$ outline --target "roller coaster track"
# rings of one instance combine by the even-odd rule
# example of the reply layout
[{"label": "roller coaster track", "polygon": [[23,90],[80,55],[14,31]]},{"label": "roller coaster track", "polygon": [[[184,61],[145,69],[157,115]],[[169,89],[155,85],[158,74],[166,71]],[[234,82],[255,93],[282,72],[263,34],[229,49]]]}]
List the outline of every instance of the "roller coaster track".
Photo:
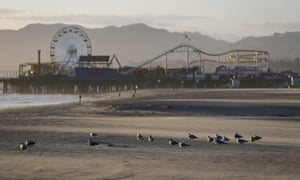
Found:
[{"label": "roller coaster track", "polygon": [[269,57],[269,53],[268,51],[258,50],[240,49],[236,49],[220,53],[209,53],[195,47],[191,45],[187,44],[180,44],[176,46],[175,47],[165,51],[152,58],[147,60],[143,63],[137,66],[132,68],[125,72],[122,73],[124,74],[128,74],[134,71],[135,70],[140,68],[162,57],[170,53],[176,52],[176,50],[183,48],[190,49],[193,51],[191,52],[202,54],[209,56],[213,56],[217,57],[219,56],[230,55],[229,58],[239,58],[238,52],[239,53],[254,53],[252,54],[245,54],[241,56],[254,56],[263,55],[267,56],[266,61],[268,61]]}]

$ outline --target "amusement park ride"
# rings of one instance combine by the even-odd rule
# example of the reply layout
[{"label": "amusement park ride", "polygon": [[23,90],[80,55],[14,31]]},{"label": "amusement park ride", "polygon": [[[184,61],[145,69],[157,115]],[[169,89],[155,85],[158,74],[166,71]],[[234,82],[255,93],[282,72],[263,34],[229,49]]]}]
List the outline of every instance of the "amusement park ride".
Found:
[{"label": "amusement park ride", "polygon": [[87,34],[82,30],[78,27],[73,26],[69,26],[61,29],[57,31],[52,39],[50,47],[50,54],[51,62],[47,62],[41,63],[40,60],[40,49],[38,52],[38,62],[33,62],[21,64],[19,66],[20,77],[40,76],[49,75],[62,74],[70,76],[74,76],[74,69],[81,54],[82,55],[92,55],[92,46],[89,38]]},{"label": "amusement park ride", "polygon": [[19,66],[19,72],[21,77],[32,77],[50,75],[62,75],[70,77],[75,77],[75,69],[80,66],[95,66],[104,65],[108,67],[111,65],[113,60],[116,60],[119,66],[121,66],[120,63],[114,54],[110,60],[108,56],[92,56],[92,45],[87,33],[78,27],[74,26],[69,26],[61,29],[57,31],[51,41],[50,50],[50,54],[51,62],[40,62],[40,55],[41,51],[38,49],[38,62],[32,62],[21,64]]}]

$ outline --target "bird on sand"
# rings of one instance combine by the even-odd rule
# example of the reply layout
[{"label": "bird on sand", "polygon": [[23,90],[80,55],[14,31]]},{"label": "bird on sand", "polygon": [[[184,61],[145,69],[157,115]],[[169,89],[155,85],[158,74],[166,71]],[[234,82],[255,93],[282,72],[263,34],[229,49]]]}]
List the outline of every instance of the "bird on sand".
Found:
[{"label": "bird on sand", "polygon": [[188,138],[192,140],[195,139],[199,138],[193,134],[189,133],[188,134]]},{"label": "bird on sand", "polygon": [[251,137],[251,142],[254,142],[259,140],[263,138],[261,136],[253,135]]},{"label": "bird on sand", "polygon": [[240,138],[236,138],[236,143],[238,144],[242,144],[248,142],[247,140]]},{"label": "bird on sand", "polygon": [[214,138],[210,136],[207,136],[207,142],[213,142]]},{"label": "bird on sand", "polygon": [[216,133],[215,137],[218,139],[222,139],[222,136]]},{"label": "bird on sand", "polygon": [[139,133],[137,133],[136,137],[138,141],[140,141],[144,140],[144,137]]},{"label": "bird on sand", "polygon": [[243,136],[237,133],[234,133],[234,138],[237,139],[243,138]]},{"label": "bird on sand", "polygon": [[175,140],[171,138],[168,140],[168,144],[171,145],[175,145],[179,143]]},{"label": "bird on sand", "polygon": [[34,141],[30,140],[26,140],[25,143],[28,147],[30,147],[34,145],[36,143]]},{"label": "bird on sand", "polygon": [[24,143],[20,143],[19,145],[19,149],[22,151],[27,149],[27,147]]},{"label": "bird on sand", "polygon": [[230,139],[228,137],[224,136],[223,135],[222,140],[225,142],[230,141]]},{"label": "bird on sand", "polygon": [[89,136],[90,134],[90,137],[94,137],[98,135],[97,134],[93,132],[90,132]]},{"label": "bird on sand", "polygon": [[154,139],[151,134],[148,136],[148,140],[149,142],[153,142],[154,140]]},{"label": "bird on sand", "polygon": [[209,142],[213,142],[213,140],[214,138],[210,136],[207,136],[207,141]]},{"label": "bird on sand", "polygon": [[179,149],[180,148],[181,148],[185,147],[190,146],[190,145],[183,142],[178,142]]},{"label": "bird on sand", "polygon": [[88,138],[87,143],[89,146],[94,146],[99,144],[97,142],[92,140],[93,139]]},{"label": "bird on sand", "polygon": [[225,144],[224,141],[223,141],[220,139],[216,137],[213,138],[213,143],[216,144]]}]

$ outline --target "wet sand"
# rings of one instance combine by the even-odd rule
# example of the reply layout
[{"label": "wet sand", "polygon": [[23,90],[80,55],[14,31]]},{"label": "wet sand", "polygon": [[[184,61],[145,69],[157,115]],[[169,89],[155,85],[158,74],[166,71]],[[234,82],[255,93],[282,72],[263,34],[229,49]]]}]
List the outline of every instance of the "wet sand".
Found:
[{"label": "wet sand", "polygon": [[[120,97],[115,93],[107,94],[105,99],[97,101],[33,108],[26,108],[0,111],[0,179],[154,179],[298,179],[300,175],[300,89],[178,89],[174,91],[170,89],[159,90],[138,90],[136,96],[132,98],[132,91],[122,92]],[[261,135],[263,139],[254,143],[236,144],[233,138],[234,131],[242,134],[247,140],[254,134]],[[226,144],[213,144],[206,141],[207,135],[214,136],[216,132],[232,139]],[[27,139],[35,140],[36,144],[23,151],[18,150],[18,144]],[[169,138],[173,138],[179,141],[183,141],[191,146],[179,149],[178,145],[171,146],[167,143]],[[140,133],[145,136],[152,134],[154,138],[154,142],[136,141],[136,133]],[[99,145],[87,146],[87,140],[91,131],[99,135],[92,138]],[[188,140],[187,135],[189,131],[200,137],[195,140]],[[100,98],[95,94],[95,99]]]}]

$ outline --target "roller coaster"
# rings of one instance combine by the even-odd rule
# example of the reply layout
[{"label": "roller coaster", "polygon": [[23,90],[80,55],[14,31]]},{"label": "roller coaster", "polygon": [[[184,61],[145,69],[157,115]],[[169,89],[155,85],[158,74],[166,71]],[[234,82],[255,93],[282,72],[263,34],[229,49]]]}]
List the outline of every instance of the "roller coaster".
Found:
[{"label": "roller coaster", "polygon": [[[222,66],[227,68],[225,69],[237,69],[242,66],[246,67],[250,67],[257,71],[267,71],[269,68],[269,63],[270,55],[268,51],[259,50],[237,49],[224,52],[220,53],[209,53],[188,44],[180,44],[172,48],[165,51],[152,58],[147,60],[143,63],[122,73],[124,74],[128,74],[134,71],[152,63],[152,62],[160,60],[163,57],[165,57],[165,67],[164,67],[167,72],[168,68],[168,55],[175,52],[186,53],[186,71],[188,72],[191,67],[197,67],[200,69],[201,73],[205,72],[205,63],[214,63],[217,67]],[[191,53],[197,54],[198,57],[195,59],[191,59]],[[216,56],[216,59],[211,58]]]}]

